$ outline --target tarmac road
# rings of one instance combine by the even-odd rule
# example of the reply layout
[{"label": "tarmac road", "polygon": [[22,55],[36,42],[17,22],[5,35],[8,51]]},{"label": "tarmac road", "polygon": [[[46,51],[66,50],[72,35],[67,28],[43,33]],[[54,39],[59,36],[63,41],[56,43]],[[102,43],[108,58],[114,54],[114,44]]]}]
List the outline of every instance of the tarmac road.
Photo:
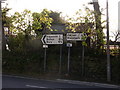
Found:
[{"label": "tarmac road", "polygon": [[60,82],[56,80],[47,80],[37,79],[24,77],[14,76],[7,75],[3,75],[2,78],[2,86],[3,90],[16,90],[20,89],[24,90],[22,89],[26,90],[30,89],[31,90],[31,89],[35,90],[33,89],[37,90],[35,89],[40,90],[38,89],[42,90],[40,89],[53,90],[67,90],[65,89],[70,90],[79,90],[83,89],[84,90],[89,90],[87,89],[92,90],[118,90],[120,89],[116,89],[112,88],[114,89],[109,89],[101,87],[95,86],[84,85],[82,84],[83,85],[78,84],[74,84],[65,82]]}]

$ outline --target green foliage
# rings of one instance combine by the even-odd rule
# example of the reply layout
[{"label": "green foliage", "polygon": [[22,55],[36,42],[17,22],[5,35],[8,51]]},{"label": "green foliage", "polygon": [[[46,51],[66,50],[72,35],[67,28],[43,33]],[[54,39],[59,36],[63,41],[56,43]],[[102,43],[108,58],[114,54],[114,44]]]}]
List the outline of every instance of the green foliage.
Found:
[{"label": "green foliage", "polygon": [[51,11],[49,14],[49,15],[53,20],[52,24],[63,24],[67,22],[60,16],[61,14],[61,12]]},{"label": "green foliage", "polygon": [[84,40],[82,43],[83,46],[87,46],[87,44]]},{"label": "green foliage", "polygon": [[[33,22],[32,26],[33,30],[41,30],[42,31],[47,29],[51,30],[50,26],[51,28],[51,24],[53,20],[54,19],[50,18],[49,13],[51,12],[46,9],[42,9],[44,10],[40,13],[34,13],[32,14],[33,18]],[[38,31],[37,35],[39,33]]]},{"label": "green foliage", "polygon": [[8,16],[7,17],[8,12],[12,9],[5,7],[3,8],[2,9],[2,22],[4,27],[8,27],[12,26],[12,18]]},{"label": "green foliage", "polygon": [[[12,17],[14,27],[13,30],[16,31],[16,35],[18,33],[20,33],[26,34],[28,31],[26,31],[31,29],[28,29],[30,26],[32,22],[31,11],[27,10],[22,11],[24,12],[18,13],[20,12],[15,12],[13,16]],[[31,31],[29,31],[29,32],[30,32]]]},{"label": "green foliage", "polygon": [[8,72],[16,74],[18,73],[20,74],[25,73],[23,74],[28,73],[32,73],[30,74],[34,73],[32,74],[36,73],[40,73],[42,70],[42,65],[41,65],[43,61],[42,61],[43,59],[42,54],[39,54],[42,52],[38,51],[31,51],[27,52],[23,50],[22,52],[15,50],[17,51],[6,52],[8,51],[4,52],[3,53],[3,57],[4,55],[3,60],[3,65],[4,69],[3,70],[4,72]]},{"label": "green foliage", "polygon": [[120,66],[120,58],[119,60],[120,56],[116,57],[118,58],[112,58],[111,61],[112,73],[112,80],[116,81],[115,82],[115,83],[119,83],[120,79],[120,74],[119,70]]},{"label": "green foliage", "polygon": [[13,51],[17,51],[22,52],[24,48],[24,46],[25,36],[21,33],[20,33],[16,36],[9,36],[9,44],[8,42],[10,50]]},{"label": "green foliage", "polygon": [[[95,15],[98,13],[94,11],[89,9],[88,7],[85,7],[85,10],[83,11],[80,9],[77,11],[74,17],[68,19],[67,28],[65,29],[67,29],[71,32],[80,32],[85,33],[87,34],[85,38],[83,35],[83,40],[87,39],[88,38],[90,39],[91,43],[95,43],[94,44],[93,46],[91,44],[91,47],[94,47],[96,46],[96,48],[99,47],[98,49],[102,49],[105,41],[104,42],[103,36],[104,38],[104,34],[102,30],[103,30],[103,27],[96,27],[96,25],[100,26],[104,25],[104,23],[105,21],[100,22],[102,23],[98,22],[101,21],[101,16],[98,16],[97,20],[98,20],[96,23],[96,19]],[[83,42],[84,44],[86,43],[84,42]]]}]

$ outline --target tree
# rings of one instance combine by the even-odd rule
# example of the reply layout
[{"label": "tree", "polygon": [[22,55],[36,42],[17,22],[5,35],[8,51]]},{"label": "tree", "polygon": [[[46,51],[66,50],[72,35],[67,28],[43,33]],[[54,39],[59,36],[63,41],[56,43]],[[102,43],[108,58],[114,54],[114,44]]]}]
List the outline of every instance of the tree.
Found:
[{"label": "tree", "polygon": [[71,18],[68,19],[67,27],[68,26],[67,28],[69,32],[75,32],[86,33],[87,34],[87,38],[86,36],[82,38],[84,38],[84,40],[90,37],[93,37],[91,38],[94,43],[94,39],[97,38],[93,36],[97,33],[96,32],[94,29],[94,25],[95,27],[94,22],[95,20],[93,11],[86,7],[85,8],[85,12],[81,12],[83,11],[80,9],[76,12],[75,17]]},{"label": "tree", "polygon": [[27,45],[29,41],[32,29],[32,25],[31,27],[32,21],[32,14],[30,10],[25,9],[23,12],[19,13],[20,12],[15,12],[13,16],[12,17],[14,27],[12,28],[12,32],[18,36],[15,37],[20,38],[22,39],[20,40],[23,40],[22,44],[20,45],[23,45],[19,47],[24,47],[22,48],[27,47]]},{"label": "tree", "polygon": [[120,31],[115,31],[117,32],[113,33],[115,38],[114,37],[114,42],[117,42],[120,38]]},{"label": "tree", "polygon": [[44,31],[46,34],[46,29],[47,29],[51,30],[50,26],[51,28],[51,24],[53,20],[54,19],[50,18],[49,13],[51,12],[46,9],[42,9],[44,10],[40,13],[35,12],[32,14],[33,20],[32,25],[33,31],[34,29],[38,36],[40,33],[39,31]]},{"label": "tree", "polygon": [[12,9],[5,7],[3,8],[2,9],[2,49],[5,50],[6,50],[6,42],[7,44],[5,36],[4,26],[5,27],[9,28],[8,29],[8,36],[10,33],[10,27],[13,26],[12,23],[12,18],[8,16],[7,15],[9,11],[10,10]]},{"label": "tree", "polygon": [[30,27],[32,23],[32,15],[30,10],[25,9],[23,12],[19,13],[20,12],[15,12],[13,16],[12,16],[14,23],[13,21],[14,27],[14,31],[13,32],[17,34],[18,33],[22,33],[26,35],[30,35],[31,31],[32,30],[27,28],[31,28]]},{"label": "tree", "polygon": [[53,20],[52,24],[65,24],[67,22],[60,16],[61,14],[61,12],[51,11],[51,13],[49,13],[50,18],[54,19]]},{"label": "tree", "polygon": [[[67,27],[68,25],[67,29],[71,32],[71,31],[73,32],[77,32],[86,33],[87,35],[86,40],[87,38],[87,43],[88,45],[86,46],[90,46],[95,48],[99,50],[100,49],[102,49],[100,46],[101,45],[105,44],[104,43],[103,37],[104,35],[103,31],[101,31],[98,29],[96,29],[96,22],[95,13],[97,13],[93,10],[90,10],[89,8],[85,6],[84,8],[86,9],[83,11],[80,9],[76,12],[75,17],[69,18],[68,21],[70,23],[67,23]],[[102,23],[100,24],[99,25],[105,24],[104,23],[105,21],[104,20],[100,22]],[[100,40],[98,41],[98,36]],[[102,43],[100,44],[96,42],[98,42]],[[98,24],[99,19],[97,22]],[[103,28],[105,27],[100,26]],[[98,48],[99,45],[99,49]]]},{"label": "tree", "polygon": [[120,31],[116,31],[114,34],[113,32],[114,36],[114,49],[116,49],[117,42],[120,38]]},{"label": "tree", "polygon": [[102,25],[101,18],[102,13],[101,13],[99,5],[98,0],[91,0],[94,2],[90,2],[91,5],[92,3],[94,8],[95,22],[96,26],[96,30],[97,34],[96,32],[97,36],[97,49],[101,49],[102,46],[103,48],[103,41],[104,43],[103,39],[104,35],[103,37],[104,33],[103,35],[103,29]]}]

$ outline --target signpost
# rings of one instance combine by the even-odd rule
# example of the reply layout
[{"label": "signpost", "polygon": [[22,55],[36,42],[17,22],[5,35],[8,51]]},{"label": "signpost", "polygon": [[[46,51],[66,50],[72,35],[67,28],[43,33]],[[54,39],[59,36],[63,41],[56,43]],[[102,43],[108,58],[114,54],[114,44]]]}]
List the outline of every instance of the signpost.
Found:
[{"label": "signpost", "polygon": [[[44,63],[44,72],[46,68],[46,48],[48,48],[48,46],[45,46],[46,45],[58,44],[61,45],[63,44],[63,34],[47,34],[43,35],[43,36],[41,40],[43,44],[46,44],[44,45],[45,50]],[[66,37],[67,41],[82,41],[83,39],[84,34],[82,33],[67,33]],[[68,73],[69,75],[70,63],[70,47],[72,47],[72,43],[67,43],[68,51]],[[61,73],[61,65],[62,51],[62,46],[60,46],[60,62],[59,69],[59,73]]]},{"label": "signpost", "polygon": [[[46,48],[48,48],[48,44],[52,44],[50,45],[55,44],[59,44],[59,45],[63,44],[63,34],[47,34],[43,35],[43,36],[41,40],[43,44],[46,44],[42,46],[44,47],[42,48],[45,48],[44,61],[44,73],[46,70]],[[60,46],[60,62],[59,69],[59,73],[61,73],[61,66],[62,52],[62,46]]]},{"label": "signpost", "polygon": [[63,34],[45,34],[47,35],[43,35],[42,39],[41,39],[43,44],[63,44]]},{"label": "signpost", "polygon": [[[86,36],[84,33],[67,33],[66,39],[68,40],[66,41],[83,41],[84,40],[83,37]],[[72,47],[72,44],[71,43],[67,43],[67,47],[69,47],[68,50],[68,72],[69,74],[69,70],[70,66],[69,67],[70,63],[70,47]],[[84,45],[83,45],[82,58],[82,75],[84,75]]]},{"label": "signpost", "polygon": [[70,47],[72,47],[72,43],[67,43],[68,51],[68,73],[69,75],[70,67]]},{"label": "signpost", "polygon": [[67,33],[66,39],[68,40],[66,41],[73,41],[71,40],[77,41],[81,41],[83,36],[85,35],[82,33]]},{"label": "signpost", "polygon": [[44,73],[46,70],[46,61],[47,63],[46,58],[46,50],[48,47],[48,45],[43,45],[44,50],[45,48],[44,57]]},{"label": "signpost", "polygon": [[62,62],[62,45],[60,45],[60,55],[59,68],[59,74],[61,74]]}]

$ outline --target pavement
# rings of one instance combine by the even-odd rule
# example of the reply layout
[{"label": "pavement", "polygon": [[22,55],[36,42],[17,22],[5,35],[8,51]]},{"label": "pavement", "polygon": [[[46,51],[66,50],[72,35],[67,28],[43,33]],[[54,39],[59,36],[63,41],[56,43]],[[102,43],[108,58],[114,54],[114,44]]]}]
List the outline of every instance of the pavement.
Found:
[{"label": "pavement", "polygon": [[48,80],[40,79],[32,78],[17,76],[7,75],[3,75],[3,85],[2,83],[3,90],[9,89],[8,90],[11,88],[14,90],[16,88],[18,90],[18,88],[22,88],[22,90],[25,88],[35,88],[40,89],[55,90],[67,90],[65,89],[70,90],[68,89],[75,90],[73,89],[77,90],[76,89],[78,90],[83,89],[85,90],[88,89],[86,90],[90,89],[95,90],[93,89],[97,90],[95,89],[99,90],[97,89],[102,90],[107,90],[105,89],[112,90],[120,90],[120,86],[108,84],[97,83],[91,82],[86,82],[80,81],[70,80],[60,79],[52,80]]}]

